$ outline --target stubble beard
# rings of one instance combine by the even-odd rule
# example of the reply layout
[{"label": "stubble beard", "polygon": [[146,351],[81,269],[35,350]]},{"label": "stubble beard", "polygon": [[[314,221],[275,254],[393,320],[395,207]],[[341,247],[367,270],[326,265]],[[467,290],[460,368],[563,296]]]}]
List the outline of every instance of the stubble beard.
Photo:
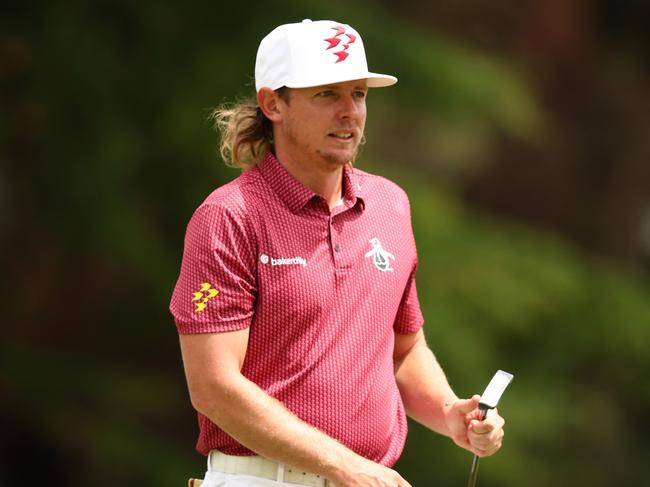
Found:
[{"label": "stubble beard", "polygon": [[[329,165],[340,167],[349,164],[353,164],[358,156],[360,145],[361,144],[357,143],[350,157],[345,157],[334,151],[330,151],[317,149],[314,151],[317,156]],[[292,129],[286,131],[287,138],[291,145],[300,148],[304,154],[309,154],[313,149],[307,144],[302,143]]]},{"label": "stubble beard", "polygon": [[317,150],[316,153],[323,159],[332,165],[339,166],[343,166],[349,164],[353,164],[358,154],[359,150],[359,144],[355,147],[351,157],[343,157],[335,153],[324,151]]}]

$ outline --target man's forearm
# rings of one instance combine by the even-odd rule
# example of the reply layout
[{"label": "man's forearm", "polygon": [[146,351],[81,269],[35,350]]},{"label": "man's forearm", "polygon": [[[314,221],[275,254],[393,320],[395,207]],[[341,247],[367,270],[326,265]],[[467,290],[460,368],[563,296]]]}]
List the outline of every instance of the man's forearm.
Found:
[{"label": "man's forearm", "polygon": [[396,365],[396,380],[408,415],[415,420],[438,433],[449,436],[449,432],[444,420],[445,412],[458,398],[450,387],[443,371],[432,352],[428,347],[423,337],[407,350]]},{"label": "man's forearm", "polygon": [[180,342],[190,397],[195,408],[245,447],[262,456],[290,466],[321,475],[331,480],[339,487],[366,487],[381,485],[410,486],[396,472],[357,454],[342,444],[298,418],[282,404],[241,374],[248,338],[248,328],[226,333],[180,335]]},{"label": "man's forearm", "polygon": [[330,478],[340,478],[342,466],[367,461],[334,439],[301,420],[289,411],[279,402],[242,375],[211,392],[207,391],[200,395],[204,398],[193,401],[196,409],[207,417],[240,443],[261,456]]},{"label": "man's forearm", "polygon": [[430,429],[449,437],[459,446],[480,456],[487,456],[496,452],[502,444],[504,420],[497,414],[479,421],[479,406],[480,396],[475,395],[470,399],[459,399],[452,390],[443,371],[426,343],[422,330],[415,335],[396,335],[395,348],[395,376],[408,415]]}]

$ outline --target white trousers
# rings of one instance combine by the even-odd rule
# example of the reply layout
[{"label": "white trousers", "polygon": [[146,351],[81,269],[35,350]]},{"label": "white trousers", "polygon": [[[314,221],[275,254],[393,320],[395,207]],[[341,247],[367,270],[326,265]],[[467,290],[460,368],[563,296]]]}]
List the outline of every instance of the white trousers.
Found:
[{"label": "white trousers", "polygon": [[220,472],[210,471],[206,472],[204,480],[200,487],[278,487],[282,486],[291,487],[305,487],[298,484],[277,481],[253,476],[225,474]]}]

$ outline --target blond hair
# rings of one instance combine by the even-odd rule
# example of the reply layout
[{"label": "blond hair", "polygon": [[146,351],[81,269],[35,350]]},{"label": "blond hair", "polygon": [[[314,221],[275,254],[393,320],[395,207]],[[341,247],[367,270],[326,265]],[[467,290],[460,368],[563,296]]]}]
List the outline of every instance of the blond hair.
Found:
[{"label": "blond hair", "polygon": [[[266,153],[273,150],[273,136],[272,123],[264,114],[254,98],[246,98],[232,104],[223,104],[212,111],[209,118],[213,123],[215,130],[219,132],[221,137],[219,152],[226,165],[233,167],[244,169],[250,168],[260,162]],[[289,100],[288,89],[282,87],[276,91],[287,104]]]}]

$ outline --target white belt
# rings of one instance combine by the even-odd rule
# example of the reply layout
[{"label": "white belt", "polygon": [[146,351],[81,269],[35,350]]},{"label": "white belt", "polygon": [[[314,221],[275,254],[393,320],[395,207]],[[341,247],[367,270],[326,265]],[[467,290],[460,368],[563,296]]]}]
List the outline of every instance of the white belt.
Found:
[{"label": "white belt", "polygon": [[278,463],[260,456],[238,456],[226,455],[216,450],[211,450],[208,456],[208,470],[228,474],[233,474],[246,475],[264,478],[277,481],[304,485],[312,487],[336,487],[329,480],[322,476],[317,474],[302,471],[286,465]]}]

